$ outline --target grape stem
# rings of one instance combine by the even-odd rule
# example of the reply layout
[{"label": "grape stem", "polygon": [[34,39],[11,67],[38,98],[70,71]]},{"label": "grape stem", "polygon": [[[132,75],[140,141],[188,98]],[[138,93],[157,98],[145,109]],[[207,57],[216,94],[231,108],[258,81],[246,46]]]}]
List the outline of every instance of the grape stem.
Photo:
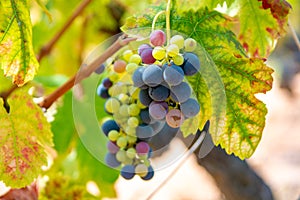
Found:
[{"label": "grape stem", "polygon": [[166,9],[166,29],[167,41],[167,45],[169,45],[170,41],[170,14],[171,4],[171,0],[168,0],[167,6]]},{"label": "grape stem", "polygon": [[295,30],[291,24],[290,20],[288,20],[288,25],[291,31],[292,35],[293,38],[299,51],[300,51],[300,41]]},{"label": "grape stem", "polygon": [[194,152],[195,150],[199,148],[204,140],[205,136],[207,133],[206,131],[202,131],[199,137],[191,147],[191,148],[186,151],[177,165],[174,170],[170,173],[169,174],[152,192],[150,195],[148,195],[146,199],[149,200],[171,179],[185,162],[189,156],[191,156]]},{"label": "grape stem", "polygon": [[124,34],[117,39],[105,52],[88,65],[83,67],[80,71],[71,78],[64,84],[58,88],[52,93],[44,98],[44,100],[40,103],[39,104],[40,107],[47,109],[60,97],[68,91],[75,85],[84,79],[88,77],[103,63],[116,52],[121,48],[126,45],[130,42],[135,40],[138,38],[128,37]]},{"label": "grape stem", "polygon": [[154,18],[152,22],[152,32],[153,32],[155,28],[155,24],[157,20],[160,15],[166,13],[166,11],[161,11],[157,13]]}]

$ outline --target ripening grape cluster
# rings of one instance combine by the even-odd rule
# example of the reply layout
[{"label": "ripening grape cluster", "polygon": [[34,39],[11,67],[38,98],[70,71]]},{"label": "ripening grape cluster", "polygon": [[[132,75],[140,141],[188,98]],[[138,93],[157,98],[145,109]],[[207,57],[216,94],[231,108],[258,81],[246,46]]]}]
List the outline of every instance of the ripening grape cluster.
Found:
[{"label": "ripening grape cluster", "polygon": [[126,179],[130,179],[137,175],[146,180],[152,179],[154,172],[149,159],[151,158],[152,152],[149,142],[154,135],[159,134],[165,134],[177,132],[186,119],[197,116],[200,110],[198,102],[193,96],[191,87],[185,80],[185,76],[192,76],[200,71],[200,62],[198,56],[192,51],[195,51],[197,44],[195,40],[191,38],[184,39],[182,35],[174,35],[166,46],[166,34],[161,30],[154,30],[150,36],[150,42],[141,45],[136,49],[128,49],[124,51],[108,64],[100,66],[95,72],[102,73],[105,68],[108,72],[107,78],[104,78],[97,89],[97,95],[105,99],[105,111],[113,117],[101,123],[102,130],[109,140],[107,147],[109,152],[106,156],[105,161],[109,166],[114,168],[121,167],[121,176]]}]

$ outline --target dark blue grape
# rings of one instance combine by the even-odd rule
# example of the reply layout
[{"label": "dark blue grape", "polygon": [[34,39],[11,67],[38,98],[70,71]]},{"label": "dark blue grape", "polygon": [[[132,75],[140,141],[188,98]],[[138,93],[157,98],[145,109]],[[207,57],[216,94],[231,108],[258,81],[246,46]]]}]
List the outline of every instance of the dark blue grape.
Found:
[{"label": "dark blue grape", "polygon": [[126,179],[129,180],[133,178],[135,174],[135,167],[132,165],[125,165],[121,170],[121,176]]},{"label": "dark blue grape", "polygon": [[164,73],[163,71],[163,76],[165,81],[168,85],[173,86],[180,84],[183,81],[184,77],[184,72],[182,68],[176,65],[172,64],[171,66],[165,68]]},{"label": "dark blue grape", "polygon": [[110,96],[108,92],[108,89],[106,88],[101,84],[100,84],[97,89],[97,95],[102,98],[104,99],[108,99]]},{"label": "dark blue grape", "polygon": [[142,78],[144,83],[149,86],[152,87],[158,86],[163,80],[163,72],[161,68],[157,65],[151,65],[147,66],[143,73]]},{"label": "dark blue grape", "polygon": [[101,127],[104,134],[107,136],[110,131],[113,130],[119,131],[120,129],[116,122],[114,120],[110,119],[110,120],[105,121],[102,125]]},{"label": "dark blue grape", "polygon": [[143,88],[147,87],[143,81],[142,76],[145,69],[145,67],[138,67],[140,68],[136,69],[132,76],[133,85],[136,87]]},{"label": "dark blue grape", "polygon": [[168,98],[170,94],[170,90],[167,88],[161,85],[160,85],[156,87],[153,87],[149,88],[148,93],[149,91],[149,95],[153,100],[158,101],[164,101]]},{"label": "dark blue grape", "polygon": [[144,180],[148,180],[152,179],[154,175],[154,171],[152,167],[153,166],[149,166],[148,168],[148,172],[146,176],[142,177],[140,177]]},{"label": "dark blue grape", "polygon": [[200,106],[198,102],[194,99],[190,98],[189,99],[180,105],[180,109],[184,116],[187,118],[193,117],[198,114],[200,110]]},{"label": "dark blue grape", "polygon": [[119,167],[121,164],[116,158],[115,154],[109,153],[107,153],[105,157],[105,161],[107,165],[113,168]]},{"label": "dark blue grape", "polygon": [[139,95],[139,99],[142,104],[146,106],[149,106],[152,101],[152,99],[149,95],[148,89],[142,89],[141,91],[140,89]]},{"label": "dark blue grape", "polygon": [[198,57],[198,56],[193,53],[185,53],[184,56],[184,63],[182,65],[183,70],[185,75],[188,76],[194,75],[195,74],[200,71],[200,61]]},{"label": "dark blue grape", "polygon": [[102,85],[106,88],[108,89],[113,85],[112,81],[108,78],[104,78],[102,81]]}]

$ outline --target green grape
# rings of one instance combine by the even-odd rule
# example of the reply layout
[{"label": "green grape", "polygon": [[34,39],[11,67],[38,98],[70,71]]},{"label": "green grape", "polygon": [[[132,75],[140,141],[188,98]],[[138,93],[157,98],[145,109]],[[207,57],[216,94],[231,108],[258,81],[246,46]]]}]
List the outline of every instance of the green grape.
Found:
[{"label": "green grape", "polygon": [[108,92],[110,96],[115,97],[123,93],[127,93],[127,88],[124,84],[120,83],[119,84],[115,84],[109,88]]},{"label": "green grape", "polygon": [[128,122],[127,122],[129,127],[135,128],[136,127],[139,125],[139,121],[138,118],[134,117],[130,117],[128,120]]},{"label": "green grape", "polygon": [[128,157],[132,159],[135,158],[136,154],[136,152],[135,148],[132,147],[130,148],[126,151],[127,158]]},{"label": "green grape", "polygon": [[139,115],[140,111],[140,107],[136,104],[133,104],[129,105],[128,109],[129,115],[134,116],[135,116]]},{"label": "green grape", "polygon": [[119,75],[117,73],[113,72],[114,73],[110,73],[108,76],[108,77],[112,82],[116,82],[119,78]]},{"label": "green grape", "polygon": [[147,175],[148,171],[148,167],[144,164],[138,164],[135,168],[135,173],[141,177],[143,177]]},{"label": "green grape", "polygon": [[173,57],[179,54],[179,49],[177,45],[176,44],[172,44],[168,46],[167,49],[168,56]]},{"label": "green grape", "polygon": [[138,99],[139,97],[139,95],[140,89],[133,86],[131,86],[129,90],[130,95],[132,99]]},{"label": "green grape", "polygon": [[184,62],[184,57],[182,55],[178,54],[179,55],[174,56],[173,59],[174,64],[179,66],[183,64]]},{"label": "green grape", "polygon": [[127,139],[129,144],[135,144],[137,140],[137,137],[135,136],[127,135]]},{"label": "green grape", "polygon": [[129,62],[129,63],[133,63],[137,64],[137,65],[141,63],[142,59],[141,58],[138,54],[134,54],[130,57]]},{"label": "green grape", "polygon": [[126,50],[123,52],[123,56],[124,60],[128,62],[130,59],[130,58],[133,54],[134,53],[130,50]]},{"label": "green grape", "polygon": [[126,66],[126,71],[129,73],[133,73],[138,67],[139,66],[135,63],[128,63]]},{"label": "green grape", "polygon": [[127,111],[129,111],[128,107],[130,107],[126,104],[124,104],[120,106],[119,111],[120,115],[125,116],[123,117],[128,117],[129,116],[129,112]]},{"label": "green grape", "polygon": [[117,141],[117,140],[119,137],[119,132],[115,130],[111,130],[108,134],[108,138],[112,141]]},{"label": "green grape", "polygon": [[164,48],[160,46],[156,46],[153,50],[152,52],[152,56],[157,60],[161,60],[165,58],[166,54],[166,50]]},{"label": "green grape", "polygon": [[126,125],[128,124],[124,125],[127,127],[125,129],[126,134],[130,136],[136,136],[136,127],[126,126]]},{"label": "green grape", "polygon": [[128,157],[126,154],[125,160],[123,162],[124,165],[131,165],[133,163],[133,159]]},{"label": "green grape", "polygon": [[192,52],[196,49],[197,43],[194,39],[190,38],[187,38],[184,42],[184,48],[186,52]]},{"label": "green grape", "polygon": [[119,150],[116,154],[116,158],[119,162],[123,163],[127,158],[126,151],[122,150]]},{"label": "green grape", "polygon": [[117,146],[119,146],[121,148],[125,148],[127,145],[128,141],[126,137],[124,136],[122,136],[118,138],[117,141]]},{"label": "green grape", "polygon": [[129,101],[129,96],[123,93],[119,95],[118,98],[120,101],[120,102],[124,104],[124,103],[128,103]]},{"label": "green grape", "polygon": [[184,47],[184,40],[183,36],[179,35],[174,35],[170,40],[170,44],[176,44],[180,50],[181,49]]},{"label": "green grape", "polygon": [[108,111],[110,113],[115,113],[119,110],[120,106],[120,102],[115,98],[110,98],[106,101],[105,106],[106,111]]}]

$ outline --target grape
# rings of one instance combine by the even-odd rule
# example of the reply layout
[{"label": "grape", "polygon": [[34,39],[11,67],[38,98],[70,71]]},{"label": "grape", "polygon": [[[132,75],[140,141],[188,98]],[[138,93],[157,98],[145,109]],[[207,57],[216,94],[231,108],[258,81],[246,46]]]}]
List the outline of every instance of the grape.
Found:
[{"label": "grape", "polygon": [[107,112],[112,113],[114,113],[118,111],[120,107],[120,102],[115,98],[109,98],[105,103],[105,105],[104,105]]},{"label": "grape", "polygon": [[148,171],[148,167],[144,164],[140,163],[142,164],[138,164],[135,168],[135,173],[141,177],[145,177],[147,175]]},{"label": "grape", "polygon": [[194,117],[195,116],[199,113],[200,109],[199,103],[194,99],[190,98],[189,99],[180,105],[181,111],[186,118]]},{"label": "grape", "polygon": [[116,83],[118,84],[115,84],[111,87],[109,88],[108,93],[112,96],[114,97],[120,94],[125,93],[126,93],[126,89],[127,90],[124,84]]},{"label": "grape", "polygon": [[137,140],[137,137],[136,136],[132,136],[128,135],[127,138],[129,144],[135,144]]},{"label": "grape", "polygon": [[107,153],[105,157],[105,161],[107,165],[113,168],[115,168],[121,165],[121,164],[116,158],[116,154],[108,153]]},{"label": "grape", "polygon": [[142,110],[141,110],[139,115],[141,119],[144,123],[148,124],[152,123],[152,119],[150,118],[149,109],[147,108]]},{"label": "grape", "polygon": [[118,98],[120,102],[124,104],[124,103],[128,103],[129,101],[129,96],[126,94],[123,93],[119,95]]},{"label": "grape", "polygon": [[139,46],[138,49],[138,54],[141,55],[144,50],[147,49],[152,49],[152,47],[148,44],[143,44]]},{"label": "grape", "polygon": [[179,66],[183,64],[184,62],[184,57],[182,55],[178,54],[179,55],[174,56],[173,59],[174,64]]},{"label": "grape", "polygon": [[151,158],[153,155],[153,151],[151,147],[150,148],[148,154],[148,158]]},{"label": "grape", "polygon": [[119,151],[119,147],[114,143],[110,141],[108,141],[107,146],[108,151],[113,154],[115,154]]},{"label": "grape", "polygon": [[184,121],[184,117],[180,110],[176,109],[173,109],[169,111],[166,116],[166,121],[169,126],[175,128],[180,127]]},{"label": "grape", "polygon": [[125,72],[126,67],[127,63],[123,60],[118,60],[114,62],[113,67],[114,71],[118,73],[122,73]]},{"label": "grape", "polygon": [[140,124],[142,125],[139,125],[136,129],[136,133],[137,137],[142,139],[146,139],[154,135],[154,131],[153,131],[152,127],[149,127],[151,126]]},{"label": "grape", "polygon": [[181,103],[185,102],[189,98],[191,94],[191,89],[187,82],[183,82],[178,85],[174,86],[171,87],[171,93],[170,95],[173,100],[177,102]]},{"label": "grape", "polygon": [[196,73],[200,71],[200,62],[198,56],[192,53],[185,53],[184,56],[184,60],[185,60],[182,66],[184,72],[186,76],[190,76],[195,74]]},{"label": "grape", "polygon": [[155,65],[149,65],[144,71],[142,77],[143,82],[147,85],[151,87],[154,87],[160,84],[163,80],[163,72],[161,68],[159,66]]},{"label": "grape", "polygon": [[125,179],[129,180],[133,178],[135,175],[135,167],[132,165],[125,165],[121,170],[121,176]]},{"label": "grape", "polygon": [[141,177],[143,180],[148,180],[152,179],[154,175],[154,171],[152,167],[150,165],[148,168],[148,173],[145,175],[147,176]]},{"label": "grape", "polygon": [[139,66],[135,63],[128,63],[126,66],[126,71],[129,73],[133,73],[138,67]]},{"label": "grape", "polygon": [[124,60],[128,62],[130,58],[133,54],[134,53],[130,50],[126,50],[123,52],[123,56]]},{"label": "grape", "polygon": [[121,148],[125,148],[126,147],[128,142],[126,137],[124,136],[118,138],[116,143],[118,147],[119,146]]},{"label": "grape", "polygon": [[140,55],[136,54],[134,54],[130,57],[129,61],[130,63],[134,63],[138,65],[139,64],[140,64],[142,60],[141,59]]},{"label": "grape", "polygon": [[167,84],[171,86],[179,85],[183,80],[184,78],[184,73],[181,67],[178,66],[173,64],[165,69],[163,73],[163,77]]},{"label": "grape", "polygon": [[111,141],[116,141],[119,137],[119,132],[115,130],[111,130],[110,132],[109,130],[108,137]]},{"label": "grape", "polygon": [[113,85],[112,81],[108,78],[104,78],[102,81],[102,85],[106,88],[108,89],[109,88]]},{"label": "grape", "polygon": [[184,40],[183,36],[179,35],[174,35],[170,40],[170,44],[174,44],[178,46],[179,50],[180,49],[184,47]]},{"label": "grape", "polygon": [[96,74],[100,74],[104,72],[103,71],[105,70],[105,65],[103,64],[101,64],[95,71]]},{"label": "grape", "polygon": [[136,127],[127,126],[125,129],[126,134],[130,136],[136,136]]},{"label": "grape", "polygon": [[136,148],[136,152],[139,154],[148,154],[148,153],[150,149],[150,147],[148,143],[146,142],[139,142],[138,144],[137,142]]},{"label": "grape", "polygon": [[130,148],[126,151],[127,158],[128,157],[132,159],[135,158],[136,154],[136,150],[132,147]]},{"label": "grape", "polygon": [[170,44],[167,48],[167,50],[168,56],[173,57],[179,54],[179,49],[177,45],[175,44]]},{"label": "grape", "polygon": [[156,87],[153,87],[149,88],[148,93],[149,91],[149,95],[153,100],[158,101],[164,101],[168,98],[170,94],[170,90],[167,88],[161,85],[160,85]]},{"label": "grape", "polygon": [[120,114],[125,117],[129,116],[128,109],[128,105],[126,104],[124,104],[120,106],[119,111]]},{"label": "grape", "polygon": [[134,117],[130,117],[128,120],[128,125],[133,128],[137,127],[139,124],[139,122],[138,118]]},{"label": "grape", "polygon": [[154,48],[152,52],[153,57],[158,60],[160,60],[164,59],[166,55],[166,51],[163,47],[159,46],[158,46]]},{"label": "grape", "polygon": [[119,132],[120,130],[119,126],[117,124],[114,120],[108,120],[103,123],[101,128],[102,128],[103,133],[107,136],[108,134],[111,130],[115,130]]},{"label": "grape", "polygon": [[195,50],[197,45],[197,43],[194,39],[190,38],[187,38],[184,42],[184,47],[186,52],[191,52]]},{"label": "grape", "polygon": [[109,92],[108,94],[108,89],[103,86],[103,84],[100,84],[97,89],[97,95],[103,98],[104,99],[106,99],[110,97]]},{"label": "grape", "polygon": [[149,107],[149,113],[150,115],[153,119],[158,120],[164,119],[167,113],[168,105],[166,102],[152,102]]},{"label": "grape", "polygon": [[142,76],[145,69],[145,67],[140,67],[136,69],[132,76],[133,85],[136,87],[139,87],[141,88],[146,85],[145,84],[143,81]]},{"label": "grape", "polygon": [[122,150],[119,150],[116,154],[116,159],[120,162],[122,163],[126,161],[127,158],[126,151]]},{"label": "grape", "polygon": [[152,101],[152,98],[149,96],[148,89],[143,89],[145,90],[140,90],[139,96],[139,100],[143,105],[148,106],[149,106]]},{"label": "grape", "polygon": [[136,104],[131,104],[130,106],[129,104],[128,111],[129,115],[134,116],[135,116],[139,115],[140,111],[140,107]]},{"label": "grape", "polygon": [[142,62],[145,64],[152,64],[156,61],[154,57],[152,55],[152,49],[144,49],[142,53],[141,54]]},{"label": "grape", "polygon": [[165,33],[161,30],[157,30],[153,31],[150,35],[150,41],[152,45],[157,46],[161,46],[165,43],[166,39],[166,37]]}]

